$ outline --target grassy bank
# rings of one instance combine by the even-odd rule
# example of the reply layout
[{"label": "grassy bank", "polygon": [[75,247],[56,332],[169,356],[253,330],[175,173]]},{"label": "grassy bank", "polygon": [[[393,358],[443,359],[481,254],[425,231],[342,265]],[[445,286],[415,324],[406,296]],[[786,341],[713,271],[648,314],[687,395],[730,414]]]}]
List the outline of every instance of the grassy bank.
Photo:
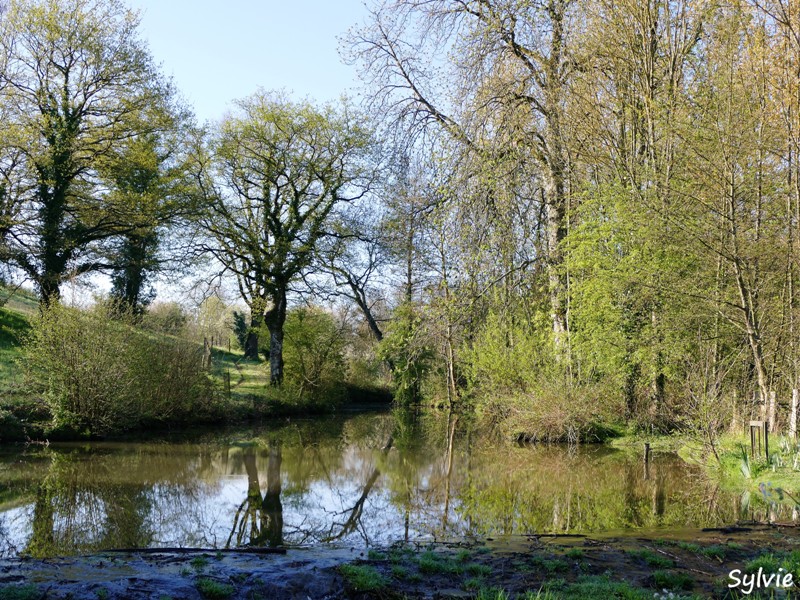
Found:
[{"label": "grassy bank", "polygon": [[[241,352],[218,347],[212,348],[210,362],[201,367],[202,345],[172,335],[138,329],[129,325],[108,323],[102,316],[65,311],[37,330],[31,329],[39,315],[36,298],[25,292],[16,292],[0,310],[0,443],[40,439],[76,439],[100,435],[106,437],[139,429],[184,427],[207,424],[248,422],[278,416],[330,412],[349,402],[387,403],[392,399],[386,389],[360,388],[345,384],[337,398],[315,397],[295,392],[289,385],[278,388],[270,387],[268,366],[260,360],[246,360]],[[86,402],[92,402],[91,422],[80,416],[75,407],[85,411]],[[36,333],[33,357],[30,352],[32,330]]]},{"label": "grassy bank", "polygon": [[800,507],[800,445],[797,440],[792,441],[786,435],[770,435],[769,457],[765,457],[763,444],[760,455],[757,447],[755,456],[751,453],[750,440],[743,435],[727,434],[720,439],[716,448],[717,457],[708,448],[695,443],[685,444],[679,451],[679,455],[686,461],[704,466],[710,476],[718,480],[724,488],[742,492],[742,507],[745,513],[755,504],[766,510],[766,520],[782,519],[783,513]]}]

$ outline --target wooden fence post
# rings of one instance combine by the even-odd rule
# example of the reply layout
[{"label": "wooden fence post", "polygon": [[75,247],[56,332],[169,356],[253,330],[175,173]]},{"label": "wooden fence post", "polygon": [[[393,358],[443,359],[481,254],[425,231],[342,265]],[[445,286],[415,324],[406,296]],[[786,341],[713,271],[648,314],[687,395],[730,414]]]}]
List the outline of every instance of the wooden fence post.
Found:
[{"label": "wooden fence post", "polygon": [[770,391],[769,396],[769,406],[768,427],[770,432],[775,432],[777,428],[776,427],[776,391]]},{"label": "wooden fence post", "polygon": [[203,361],[202,365],[204,369],[210,368],[211,362],[211,346],[207,337],[204,337],[204,344]]}]

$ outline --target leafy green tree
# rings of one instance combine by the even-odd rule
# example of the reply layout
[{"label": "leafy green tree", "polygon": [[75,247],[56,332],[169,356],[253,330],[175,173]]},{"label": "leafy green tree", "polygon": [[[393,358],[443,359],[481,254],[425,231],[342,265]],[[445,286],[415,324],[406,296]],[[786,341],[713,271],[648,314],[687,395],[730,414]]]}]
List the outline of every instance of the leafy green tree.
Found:
[{"label": "leafy green tree", "polygon": [[189,119],[188,113],[177,106],[157,107],[148,116],[152,130],[122,141],[113,148],[104,162],[100,172],[110,188],[109,199],[125,212],[127,227],[114,239],[108,252],[108,260],[113,270],[111,296],[129,313],[140,314],[154,297],[154,290],[148,286],[153,275],[163,269],[166,260],[160,251],[163,239],[170,228],[191,213],[193,201],[185,154],[180,150],[184,145]]},{"label": "leafy green tree", "polygon": [[347,106],[318,108],[306,102],[293,102],[280,95],[261,92],[238,102],[238,111],[222,121],[215,131],[210,144],[212,169],[216,184],[213,192],[208,182],[205,214],[200,223],[210,237],[205,249],[236,277],[241,295],[250,308],[252,322],[244,354],[252,359],[258,356],[258,329],[263,323],[269,331],[270,378],[273,385],[280,385],[283,379],[283,340],[289,287],[301,278],[315,262],[318,243],[327,233],[331,217],[338,204],[354,201],[365,194],[374,179],[374,168],[370,158],[374,143],[360,117]]},{"label": "leafy green tree", "polygon": [[289,311],[285,327],[286,344],[285,353],[287,363],[286,372],[287,383],[297,390],[298,397],[316,400],[334,400],[342,396],[347,373],[344,355],[345,338],[343,326],[329,313],[318,307],[302,307]]},{"label": "leafy green tree", "polygon": [[59,298],[61,284],[70,277],[105,269],[109,266],[103,259],[102,242],[132,228],[125,206],[115,203],[98,178],[99,163],[120,143],[151,128],[141,114],[167,102],[170,92],[137,33],[138,17],[118,0],[12,0],[0,21],[0,104],[8,132],[3,137],[2,161],[7,168],[14,159],[12,179],[23,206],[20,217],[13,222],[0,247],[1,258],[23,271],[39,288],[43,304]]}]

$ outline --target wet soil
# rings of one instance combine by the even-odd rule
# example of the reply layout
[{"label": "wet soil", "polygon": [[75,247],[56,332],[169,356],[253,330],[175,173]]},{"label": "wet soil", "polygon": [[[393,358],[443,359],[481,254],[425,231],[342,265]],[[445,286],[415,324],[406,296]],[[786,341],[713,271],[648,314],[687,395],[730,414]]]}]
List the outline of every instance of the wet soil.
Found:
[{"label": "wet soil", "polygon": [[[110,552],[88,556],[46,559],[18,558],[0,560],[0,600],[13,598],[92,599],[194,599],[211,598],[284,599],[387,598],[472,598],[491,589],[506,591],[508,598],[548,590],[556,598],[626,597],[630,598],[677,597],[738,598],[727,586],[731,569],[744,569],[752,559],[767,553],[779,554],[800,548],[800,530],[796,526],[746,524],[731,528],[591,536],[529,536],[471,542],[402,544],[367,551],[353,548],[292,549],[268,553],[204,550]],[[780,590],[775,597],[794,597],[794,590]],[[354,572],[343,565],[359,567]],[[768,590],[763,598],[776,592]]]}]

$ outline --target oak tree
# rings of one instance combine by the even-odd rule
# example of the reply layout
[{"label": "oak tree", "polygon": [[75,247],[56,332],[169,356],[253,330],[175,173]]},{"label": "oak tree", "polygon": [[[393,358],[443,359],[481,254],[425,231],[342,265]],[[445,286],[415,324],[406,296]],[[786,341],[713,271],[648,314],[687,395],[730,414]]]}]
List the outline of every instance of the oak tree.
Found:
[{"label": "oak tree", "polygon": [[210,238],[205,247],[227,270],[235,275],[241,295],[251,310],[251,324],[244,355],[256,359],[258,351],[258,329],[263,323],[269,331],[270,378],[273,385],[280,385],[283,378],[283,342],[288,296],[292,284],[296,283],[315,262],[318,242],[329,233],[329,222],[338,204],[356,201],[369,190],[375,174],[371,157],[374,142],[359,117],[347,105],[318,107],[306,102],[294,102],[281,95],[261,91],[237,103],[237,110],[219,123],[210,141],[210,164],[213,183],[206,187],[206,210],[200,222]]}]

